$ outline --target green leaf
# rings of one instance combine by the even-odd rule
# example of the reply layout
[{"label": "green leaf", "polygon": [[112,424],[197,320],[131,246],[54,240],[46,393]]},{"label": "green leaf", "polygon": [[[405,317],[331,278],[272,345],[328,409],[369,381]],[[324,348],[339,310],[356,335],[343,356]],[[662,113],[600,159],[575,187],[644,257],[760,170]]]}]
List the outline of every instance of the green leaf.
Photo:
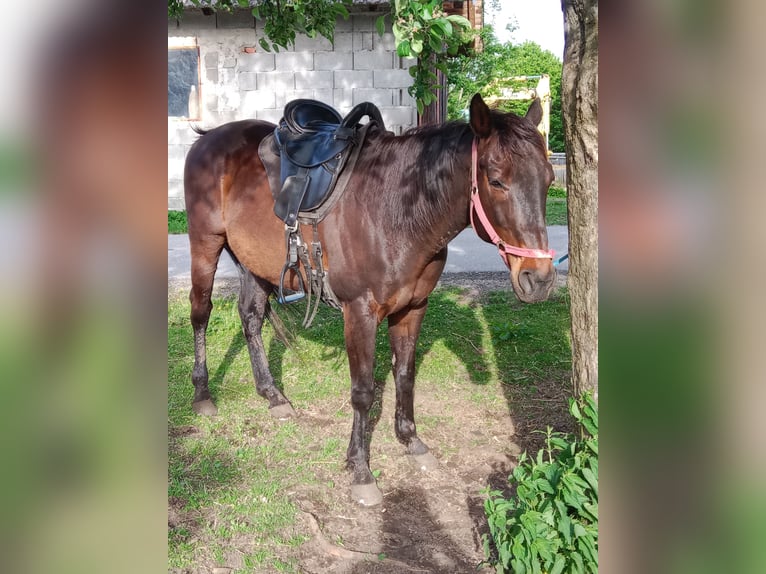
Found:
[{"label": "green leaf", "polygon": [[334,7],[336,14],[341,16],[345,19],[347,20],[349,18],[349,14],[348,10],[343,4],[339,3],[334,5]]},{"label": "green leaf", "polygon": [[259,40],[259,44],[262,48],[268,52],[272,51],[268,43],[264,38],[260,38]]},{"label": "green leaf", "polygon": [[397,44],[397,54],[401,57],[408,57],[411,55],[410,46],[410,42],[407,40],[405,40]]},{"label": "green leaf", "polygon": [[582,415],[576,400],[571,399],[570,404],[570,412],[572,415],[578,422],[582,422]]},{"label": "green leaf", "polygon": [[413,38],[411,42],[410,46],[413,52],[418,55],[422,53],[423,49],[423,42],[421,39],[417,38]]},{"label": "green leaf", "polygon": [[471,29],[471,24],[469,20],[468,20],[462,16],[458,15],[447,15],[447,20],[459,26],[467,29]]},{"label": "green leaf", "polygon": [[563,555],[558,555],[555,561],[553,566],[550,571],[550,574],[561,574],[566,566],[566,561]]},{"label": "green leaf", "polygon": [[383,36],[385,32],[385,14],[377,18],[375,23],[376,29],[379,35]]},{"label": "green leaf", "polygon": [[583,561],[581,555],[577,552],[573,552],[569,555],[574,562],[574,567],[571,571],[584,574],[585,571]]},{"label": "green leaf", "polygon": [[592,470],[588,468],[583,468],[581,472],[583,476],[590,486],[594,491],[597,496],[598,494],[598,480]]}]

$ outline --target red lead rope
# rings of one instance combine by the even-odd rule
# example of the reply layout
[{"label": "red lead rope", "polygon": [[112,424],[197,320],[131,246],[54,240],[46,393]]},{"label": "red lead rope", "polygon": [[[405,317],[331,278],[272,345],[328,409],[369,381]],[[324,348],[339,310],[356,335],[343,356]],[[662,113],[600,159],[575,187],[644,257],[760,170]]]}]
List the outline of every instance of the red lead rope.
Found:
[{"label": "red lead rope", "polygon": [[489,236],[491,241],[498,247],[501,256],[508,266],[507,253],[521,257],[536,258],[548,258],[553,259],[556,254],[553,250],[532,249],[513,246],[505,244],[496,231],[490,222],[482,205],[479,197],[477,176],[478,170],[477,159],[478,155],[477,150],[477,140],[475,137],[472,144],[472,181],[471,200],[470,219],[472,227],[476,228],[473,215],[475,210],[483,227]]}]

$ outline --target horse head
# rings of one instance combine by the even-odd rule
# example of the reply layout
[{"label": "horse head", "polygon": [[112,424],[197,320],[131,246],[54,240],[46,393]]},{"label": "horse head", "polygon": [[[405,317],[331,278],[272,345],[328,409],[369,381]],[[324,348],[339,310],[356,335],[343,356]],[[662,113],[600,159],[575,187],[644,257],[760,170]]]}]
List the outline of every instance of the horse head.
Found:
[{"label": "horse head", "polygon": [[548,160],[544,140],[536,128],[542,117],[542,106],[537,98],[523,117],[490,109],[477,93],[470,104],[470,125],[474,133],[472,160],[473,185],[471,207],[471,221],[476,232],[483,240],[496,244],[510,272],[513,289],[520,300],[529,303],[547,299],[555,282],[556,273],[553,263],[553,252],[549,251],[545,217],[547,191],[554,178],[553,170]]}]

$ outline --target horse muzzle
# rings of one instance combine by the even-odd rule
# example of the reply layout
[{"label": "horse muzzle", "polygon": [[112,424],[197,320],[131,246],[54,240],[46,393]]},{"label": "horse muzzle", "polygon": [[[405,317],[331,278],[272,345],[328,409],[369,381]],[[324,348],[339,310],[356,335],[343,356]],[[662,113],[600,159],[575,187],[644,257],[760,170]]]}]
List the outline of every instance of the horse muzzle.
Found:
[{"label": "horse muzzle", "polygon": [[543,260],[538,259],[530,265],[525,264],[514,269],[515,265],[511,265],[511,280],[513,288],[517,296],[522,302],[529,303],[541,302],[547,300],[553,290],[557,274],[556,270],[551,261],[547,259]]}]

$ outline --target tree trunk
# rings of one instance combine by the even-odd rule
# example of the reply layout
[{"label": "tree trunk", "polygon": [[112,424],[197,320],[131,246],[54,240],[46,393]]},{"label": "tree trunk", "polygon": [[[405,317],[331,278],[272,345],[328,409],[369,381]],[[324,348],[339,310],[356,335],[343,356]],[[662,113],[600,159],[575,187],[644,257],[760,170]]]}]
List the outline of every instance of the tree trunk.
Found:
[{"label": "tree trunk", "polygon": [[570,267],[568,282],[571,304],[572,360],[574,393],[578,395],[589,390],[597,397],[598,389],[598,231],[597,222],[598,206],[598,0],[561,0],[564,17],[565,45],[562,79],[562,105],[567,161],[567,181]]}]

